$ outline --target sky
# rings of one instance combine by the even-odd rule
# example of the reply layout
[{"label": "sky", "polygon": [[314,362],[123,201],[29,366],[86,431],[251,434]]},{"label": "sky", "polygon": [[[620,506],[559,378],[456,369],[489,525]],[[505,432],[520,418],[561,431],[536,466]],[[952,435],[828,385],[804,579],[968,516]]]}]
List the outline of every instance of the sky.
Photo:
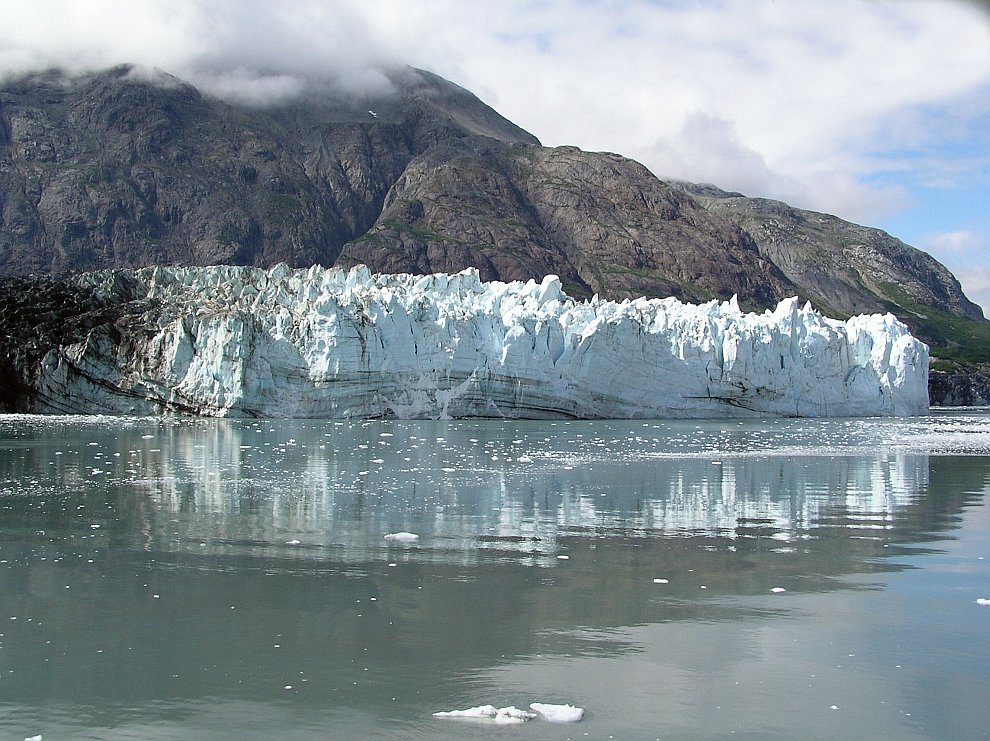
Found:
[{"label": "sky", "polygon": [[969,297],[990,311],[990,3],[973,0],[351,0],[31,0],[0,0],[0,75],[53,66],[86,71],[126,62],[157,67],[225,98],[264,106],[304,94],[315,83],[352,91],[382,91],[388,86],[382,68],[405,63],[431,70],[464,87],[549,146],[574,145],[590,151],[613,151],[640,161],[660,177],[710,183],[751,196],[767,197],[882,229],[934,256],[956,274]]}]

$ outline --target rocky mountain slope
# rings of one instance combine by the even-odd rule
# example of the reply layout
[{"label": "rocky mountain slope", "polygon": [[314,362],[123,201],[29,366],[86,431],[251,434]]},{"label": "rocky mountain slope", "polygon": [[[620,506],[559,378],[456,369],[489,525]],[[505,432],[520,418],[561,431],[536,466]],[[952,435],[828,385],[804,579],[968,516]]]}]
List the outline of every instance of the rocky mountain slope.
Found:
[{"label": "rocky mountain slope", "polygon": [[369,98],[316,93],[297,103],[260,108],[233,105],[204,96],[192,86],[160,72],[120,66],[102,73],[72,78],[53,72],[0,82],[0,273],[15,276],[158,264],[209,265],[369,266],[374,272],[456,272],[474,265],[484,279],[513,280],[557,274],[570,295],[608,298],[673,296],[692,302],[737,295],[743,308],[766,308],[793,294],[840,318],[863,312],[892,311],[933,347],[933,356],[968,362],[990,362],[990,326],[943,265],[885,233],[779,203],[727,193],[711,187],[661,181],[639,164],[615,154],[586,152],[570,147],[547,148],[460,87],[427,72],[409,69],[391,72],[394,94]]}]

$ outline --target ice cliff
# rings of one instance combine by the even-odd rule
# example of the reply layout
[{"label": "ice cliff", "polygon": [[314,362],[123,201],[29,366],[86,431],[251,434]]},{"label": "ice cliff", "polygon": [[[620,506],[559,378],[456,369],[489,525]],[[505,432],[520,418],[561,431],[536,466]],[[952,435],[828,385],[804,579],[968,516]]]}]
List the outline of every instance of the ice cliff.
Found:
[{"label": "ice cliff", "polygon": [[216,267],[204,268],[153,268],[85,273],[71,280],[111,302],[125,284],[130,298],[144,308],[127,320],[94,327],[79,341],[56,346],[45,354],[33,380],[35,410],[52,412],[187,413],[215,416],[440,418],[444,417],[611,418],[912,415],[927,412],[928,349],[891,315],[858,316],[843,322],[828,319],[793,298],[762,314],[742,313],[734,300],[687,306],[673,298],[578,302],[566,297],[556,276],[540,282],[482,283],[473,269],[454,275],[373,275],[367,270]]}]

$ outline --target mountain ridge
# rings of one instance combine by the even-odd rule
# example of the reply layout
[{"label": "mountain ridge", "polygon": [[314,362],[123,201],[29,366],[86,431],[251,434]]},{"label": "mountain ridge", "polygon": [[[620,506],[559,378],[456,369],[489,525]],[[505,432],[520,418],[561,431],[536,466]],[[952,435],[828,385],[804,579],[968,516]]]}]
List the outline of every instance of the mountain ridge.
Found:
[{"label": "mountain ridge", "polygon": [[0,81],[0,273],[13,276],[148,265],[368,265],[374,272],[451,273],[476,266],[483,279],[517,280],[557,274],[570,295],[611,299],[672,296],[694,302],[738,296],[745,309],[765,309],[794,294],[837,319],[858,313],[893,312],[933,347],[933,356],[964,364],[990,363],[990,325],[950,272],[926,254],[877,229],[710,186],[661,180],[639,163],[616,154],[546,146],[463,88],[434,74],[410,68],[389,71],[393,94],[368,96],[319,93],[287,103],[258,107],[220,101],[165,73],[126,66],[75,77],[54,71]]}]

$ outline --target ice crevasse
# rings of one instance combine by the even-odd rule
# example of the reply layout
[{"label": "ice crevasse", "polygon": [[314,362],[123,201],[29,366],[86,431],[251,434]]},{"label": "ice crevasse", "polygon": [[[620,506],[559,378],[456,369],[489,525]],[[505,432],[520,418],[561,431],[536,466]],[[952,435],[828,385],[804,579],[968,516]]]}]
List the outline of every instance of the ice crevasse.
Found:
[{"label": "ice crevasse", "polygon": [[735,300],[689,305],[672,298],[578,301],[566,296],[556,275],[529,282],[482,282],[474,269],[451,275],[374,275],[363,265],[349,270],[213,266],[204,268],[161,267],[88,273],[73,278],[80,286],[110,297],[123,285],[147,309],[124,325],[94,327],[82,340],[52,349],[43,360],[35,386],[38,411],[141,414],[184,413],[213,416],[458,418],[463,417],[550,418],[613,418],[912,415],[927,412],[928,348],[892,315],[857,316],[845,321],[830,320],[794,297],[761,314],[741,312]]}]

